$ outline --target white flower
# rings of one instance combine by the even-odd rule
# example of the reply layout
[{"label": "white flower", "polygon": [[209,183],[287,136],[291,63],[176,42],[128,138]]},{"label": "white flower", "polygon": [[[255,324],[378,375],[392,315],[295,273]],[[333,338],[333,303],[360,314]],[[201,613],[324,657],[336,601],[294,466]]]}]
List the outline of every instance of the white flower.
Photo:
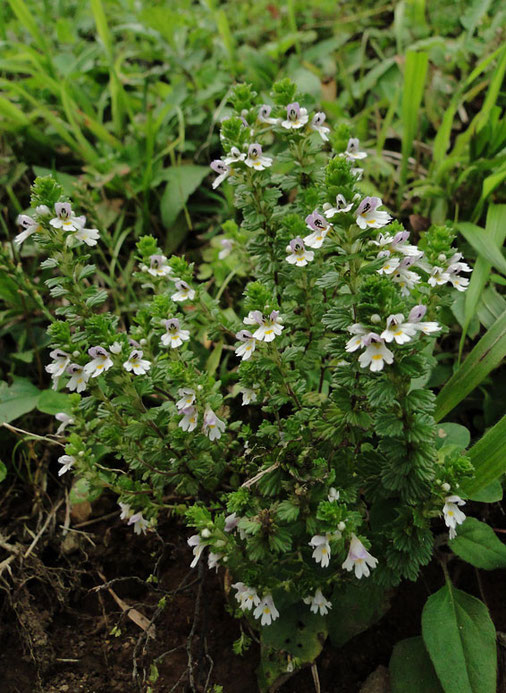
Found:
[{"label": "white flower", "polygon": [[230,532],[234,531],[237,527],[240,520],[241,519],[237,516],[235,512],[225,517],[225,522],[224,531],[226,532]]},{"label": "white flower", "polygon": [[272,164],[272,158],[267,157],[263,155],[262,148],[258,143],[254,143],[249,146],[248,151],[248,155],[244,163],[249,167],[260,171],[271,166]]},{"label": "white flower", "polygon": [[310,611],[317,614],[319,610],[321,616],[325,616],[332,607],[332,603],[325,599],[324,595],[322,593],[320,588],[318,588],[313,597],[309,596],[303,599],[304,603],[310,605]]},{"label": "white flower", "polygon": [[242,404],[243,406],[257,401],[257,393],[255,390],[247,388],[243,388],[241,391],[242,397]]},{"label": "white flower", "polygon": [[[109,351],[116,355],[122,352],[122,346],[120,342],[116,341],[109,347]],[[130,346],[131,345],[137,347],[140,345],[132,339],[129,339]]]},{"label": "white flower", "polygon": [[195,296],[195,290],[190,287],[186,282],[182,280],[175,281],[175,286],[177,290],[171,297],[174,301],[178,302],[182,302],[188,300],[193,300]]},{"label": "white flower", "polygon": [[352,168],[350,169],[350,173],[354,176],[357,181],[359,181],[363,178],[364,169],[357,167],[356,168]]},{"label": "white flower", "polygon": [[356,223],[361,229],[370,228],[380,228],[388,224],[392,217],[385,211],[378,211],[378,207],[382,206],[382,202],[380,198],[367,196],[362,200],[357,209],[356,214]]},{"label": "white flower", "polygon": [[327,533],[324,535],[314,535],[308,544],[314,548],[312,555],[312,558],[324,568],[329,565],[331,554],[331,549],[329,541],[331,535]]},{"label": "white flower", "polygon": [[472,268],[466,263],[461,261],[462,257],[463,257],[462,253],[457,252],[449,259],[448,264],[447,271],[451,274],[458,272],[472,272]]},{"label": "white flower", "polygon": [[148,273],[155,277],[167,276],[172,273],[172,269],[167,263],[167,258],[163,255],[154,254],[150,256],[150,265],[147,269]]},{"label": "white flower", "polygon": [[218,259],[225,259],[231,252],[233,248],[234,242],[232,239],[225,238],[220,239],[220,244],[222,247],[218,254]]},{"label": "white flower", "polygon": [[143,516],[141,511],[130,516],[128,520],[127,526],[134,525],[134,533],[139,535],[142,533],[144,535],[149,524],[147,520]]},{"label": "white flower", "polygon": [[236,146],[232,146],[230,151],[228,155],[223,160],[226,165],[229,165],[237,162],[244,161],[246,157],[246,154],[241,152]]},{"label": "white flower", "polygon": [[215,568],[217,573],[219,566],[219,562],[220,560],[223,556],[223,554],[216,553],[212,552],[209,552],[208,559],[208,568],[210,569]]},{"label": "white flower", "polygon": [[251,610],[253,606],[257,607],[260,603],[260,599],[255,589],[247,586],[243,582],[239,582],[232,584],[232,587],[238,591],[235,597],[243,611]]},{"label": "white flower", "polygon": [[279,617],[279,613],[275,606],[271,594],[266,594],[260,603],[255,609],[252,615],[259,620],[260,617],[262,626],[268,626]]},{"label": "white flower", "polygon": [[410,341],[417,331],[415,326],[408,321],[404,323],[404,317],[401,313],[390,315],[387,319],[386,328],[380,335],[383,340],[389,343],[394,341],[398,344],[404,344]]},{"label": "white flower", "polygon": [[74,217],[73,220],[74,224],[77,228],[73,235],[68,237],[69,240],[72,237],[77,238],[76,239],[85,243],[89,246],[97,245],[97,242],[100,237],[100,232],[96,229],[89,229],[84,227],[86,220],[86,216],[82,216],[78,217]]},{"label": "white flower", "polygon": [[370,573],[369,567],[374,569],[379,561],[367,551],[361,541],[357,538],[355,534],[352,534],[348,555],[346,559],[342,564],[342,568],[348,571],[355,571],[355,575],[359,580],[363,576],[368,577]]},{"label": "white flower", "polygon": [[178,391],[178,396],[181,398],[176,402],[176,406],[178,410],[182,410],[186,407],[193,405],[195,400],[196,394],[194,390],[190,388],[179,388]]},{"label": "white flower", "polygon": [[272,110],[272,107],[264,103],[259,109],[258,118],[259,121],[266,124],[274,125],[279,123],[280,119],[269,117]]},{"label": "white flower", "polygon": [[390,234],[385,234],[379,233],[376,239],[370,242],[385,250],[389,250],[391,252],[397,251],[408,256],[423,256],[422,252],[418,250],[417,246],[407,244],[409,237],[409,232],[405,231],[400,231],[393,236]]},{"label": "white flower", "polygon": [[446,496],[443,508],[444,521],[449,530],[449,538],[454,539],[456,535],[456,526],[462,524],[466,518],[465,513],[458,508],[466,503],[457,495]]},{"label": "white flower", "polygon": [[100,346],[97,346],[89,348],[88,353],[92,358],[92,360],[84,366],[84,372],[90,377],[97,377],[108,370],[113,366],[113,362],[111,359],[107,350]]},{"label": "white flower", "polygon": [[281,122],[282,127],[286,129],[299,129],[305,125],[308,121],[309,117],[305,108],[301,108],[297,102],[286,105],[286,119]]},{"label": "white flower", "polygon": [[74,423],[74,419],[64,412],[60,412],[54,415],[57,421],[61,422],[60,425],[56,431],[55,435],[61,435],[64,431],[67,426]]},{"label": "white flower", "polygon": [[392,274],[399,266],[401,261],[398,257],[390,255],[390,251],[382,251],[378,254],[377,258],[385,258],[382,267],[376,271],[381,275],[385,275]]},{"label": "white flower", "polygon": [[346,198],[341,194],[336,195],[336,206],[334,207],[328,203],[323,204],[324,215],[329,219],[337,214],[346,213],[350,211],[353,206],[353,201],[347,204]]},{"label": "white flower", "polygon": [[422,332],[425,334],[430,334],[441,330],[441,326],[436,322],[422,322],[421,320],[425,315],[427,308],[423,305],[416,305],[410,312],[408,318],[408,322],[411,323],[415,330]]},{"label": "white flower", "polygon": [[59,457],[58,462],[62,465],[58,472],[58,476],[61,476],[70,470],[76,461],[75,457],[70,455],[64,455]]},{"label": "white flower", "polygon": [[359,323],[355,323],[347,328],[348,332],[354,335],[346,344],[345,349],[347,352],[351,353],[362,347],[367,346],[367,337],[371,334],[364,326]]},{"label": "white flower", "polygon": [[196,566],[205,547],[205,544],[203,543],[199,534],[191,536],[187,541],[188,545],[193,548],[193,553],[194,557],[190,565],[191,568],[194,568]]},{"label": "white flower", "polygon": [[431,271],[428,281],[429,285],[433,286],[446,284],[450,279],[449,273],[443,270],[443,268],[436,266],[434,266]]},{"label": "white flower", "polygon": [[238,340],[242,342],[235,350],[235,354],[240,357],[244,360],[248,360],[251,356],[255,350],[256,344],[256,340],[253,336],[251,332],[247,330],[242,330],[237,332],[235,336]]},{"label": "white flower", "polygon": [[315,210],[311,214],[306,217],[305,221],[308,228],[310,228],[313,232],[304,238],[304,243],[310,247],[315,248],[319,248],[321,247],[326,236],[332,227],[326,219]]},{"label": "white flower", "polygon": [[259,326],[257,330],[253,333],[253,337],[259,341],[271,342],[276,338],[274,337],[281,335],[282,331],[284,328],[279,317],[279,311],[272,311],[269,317],[264,317],[260,311],[250,311],[247,317],[243,321],[244,323],[249,325],[258,324]]},{"label": "white flower", "polygon": [[314,252],[306,250],[303,241],[300,237],[298,237],[290,241],[285,250],[290,254],[286,257],[286,261],[290,264],[294,264],[301,267],[306,265],[314,259]]},{"label": "white flower", "polygon": [[359,138],[349,138],[346,151],[340,154],[340,156],[345,158],[349,161],[354,161],[363,159],[367,157],[367,153],[360,150]]},{"label": "white flower", "polygon": [[215,189],[230,175],[231,170],[230,166],[220,159],[218,159],[211,162],[210,166],[213,171],[219,174],[215,179],[212,184],[212,188]]},{"label": "white flower", "polygon": [[408,269],[401,263],[392,276],[392,281],[399,284],[401,291],[401,295],[408,296],[412,290],[420,280],[420,276],[415,272]]},{"label": "white flower", "polygon": [[330,502],[334,502],[338,500],[339,500],[340,494],[340,493],[336,488],[332,487],[329,489],[328,500]]},{"label": "white flower", "polygon": [[121,510],[120,519],[123,520],[128,519],[132,516],[133,512],[129,505],[125,503],[119,502],[119,505]]},{"label": "white flower", "polygon": [[372,372],[378,372],[382,370],[385,363],[390,365],[393,361],[393,354],[385,345],[379,336],[372,333],[367,336],[368,343],[364,352],[359,357],[359,363],[362,368],[365,368],[369,366]]},{"label": "white flower", "polygon": [[50,225],[57,229],[61,228],[66,231],[75,231],[79,230],[79,223],[80,223],[73,213],[69,203],[57,203],[54,205],[56,217],[50,220]]},{"label": "white flower", "polygon": [[45,367],[46,372],[50,373],[53,381],[53,388],[56,389],[60,377],[62,376],[70,362],[70,355],[59,349],[55,349],[50,352],[50,356],[54,361],[46,366]]},{"label": "white flower", "polygon": [[207,407],[204,413],[203,430],[204,434],[208,436],[211,441],[221,438],[222,432],[225,430],[226,426],[225,422],[219,419],[213,411],[213,410]]},{"label": "white flower", "polygon": [[179,421],[178,425],[183,431],[190,432],[196,428],[198,419],[198,413],[196,407],[192,406],[186,406],[178,412],[183,415],[183,418]]},{"label": "white flower", "polygon": [[123,366],[128,372],[132,371],[136,375],[143,375],[147,373],[151,366],[151,364],[149,361],[142,358],[144,352],[141,350],[134,349],[131,353],[127,361],[123,362]]},{"label": "white flower", "polygon": [[173,318],[162,322],[166,328],[166,333],[162,335],[161,340],[162,345],[171,347],[172,348],[176,348],[182,345],[184,341],[188,341],[190,338],[190,332],[181,328],[179,320],[177,318]]},{"label": "white flower", "polygon": [[17,217],[16,221],[17,225],[24,229],[20,233],[15,236],[14,241],[15,245],[20,245],[31,235],[41,230],[41,225],[35,220],[27,215],[22,214]]},{"label": "white flower", "polygon": [[328,141],[328,133],[330,132],[330,128],[329,128],[324,125],[326,118],[325,114],[321,112],[317,112],[314,116],[309,126],[311,130],[313,130],[319,133],[323,141]]},{"label": "white flower", "polygon": [[90,376],[84,369],[83,366],[73,363],[66,368],[66,373],[71,376],[66,385],[66,386],[71,392],[75,391],[79,393],[85,390]]},{"label": "white flower", "polygon": [[457,274],[451,273],[449,276],[449,280],[453,287],[457,289],[458,291],[463,292],[468,288],[469,284],[469,279],[464,277],[458,276]]}]

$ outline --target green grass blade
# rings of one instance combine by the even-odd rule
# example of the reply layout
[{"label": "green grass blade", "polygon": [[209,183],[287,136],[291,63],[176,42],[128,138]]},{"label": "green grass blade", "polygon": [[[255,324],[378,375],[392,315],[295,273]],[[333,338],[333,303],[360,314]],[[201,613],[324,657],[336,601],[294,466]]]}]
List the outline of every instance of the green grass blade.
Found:
[{"label": "green grass blade", "polygon": [[417,130],[419,113],[427,75],[428,61],[428,53],[422,52],[408,51],[406,55],[402,104],[401,109],[402,131],[402,158],[400,179],[401,183],[401,191],[406,182],[408,160],[413,148],[413,143]]},{"label": "green grass blade", "polygon": [[[503,274],[506,275],[506,260],[491,233],[469,222],[461,222],[455,225],[460,232],[481,257],[482,257]],[[505,208],[502,204],[500,207]]]},{"label": "green grass blade", "polygon": [[[474,268],[471,279],[465,298],[464,320],[459,348],[459,363],[461,358],[463,348],[468,329],[472,318],[476,311],[484,288],[489,278],[491,267],[491,263],[480,254]],[[499,252],[503,245],[506,235],[506,205],[491,205],[488,210],[485,230],[481,233],[487,234],[491,244],[495,246]]]},{"label": "green grass blade", "polygon": [[500,365],[506,354],[506,311],[498,319],[479,341],[463,363],[446,384],[439,393],[436,399],[436,408],[434,416],[435,420],[439,421],[451,411],[471,392],[480,384],[493,369]]},{"label": "green grass blade", "polygon": [[503,416],[469,451],[469,456],[475,468],[475,475],[473,479],[467,482],[462,484],[464,490],[466,495],[470,496],[475,494],[506,473],[506,416]]}]

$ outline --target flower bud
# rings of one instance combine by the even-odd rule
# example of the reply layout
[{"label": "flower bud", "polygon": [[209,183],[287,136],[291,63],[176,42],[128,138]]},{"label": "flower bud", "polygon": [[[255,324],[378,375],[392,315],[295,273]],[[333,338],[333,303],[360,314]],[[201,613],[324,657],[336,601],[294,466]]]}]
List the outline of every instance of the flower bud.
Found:
[{"label": "flower bud", "polygon": [[202,538],[206,539],[210,537],[211,535],[211,531],[210,533],[209,529],[206,528],[202,530],[201,534]]},{"label": "flower bud", "polygon": [[381,322],[381,316],[378,314],[373,314],[372,316],[371,314],[370,320],[373,324],[377,324]]}]

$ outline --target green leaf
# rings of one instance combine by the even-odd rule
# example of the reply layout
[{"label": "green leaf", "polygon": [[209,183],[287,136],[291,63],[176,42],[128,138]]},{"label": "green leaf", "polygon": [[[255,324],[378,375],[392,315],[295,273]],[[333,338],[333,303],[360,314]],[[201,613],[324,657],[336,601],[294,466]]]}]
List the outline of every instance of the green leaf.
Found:
[{"label": "green leaf", "polygon": [[395,646],[389,664],[391,693],[436,693],[444,693],[440,684],[424,645],[422,637],[418,636],[400,641]]},{"label": "green leaf", "polygon": [[46,390],[41,392],[36,405],[38,410],[44,413],[54,415],[60,412],[70,413],[71,407],[69,400],[69,395],[64,393],[53,391],[55,390]]},{"label": "green leaf", "polygon": [[500,568],[506,568],[506,546],[498,538],[490,526],[472,517],[467,518],[459,529],[456,538],[449,542],[450,547],[454,553],[467,562],[478,568],[489,570]]},{"label": "green leaf", "polygon": [[[498,246],[494,235],[489,231],[483,229],[469,222],[461,222],[455,225],[459,231],[478,254],[503,274],[506,275],[506,260]],[[497,208],[502,211],[506,206],[502,205]]]},{"label": "green leaf", "polygon": [[204,178],[210,172],[207,167],[192,165],[181,165],[181,166],[170,168],[167,174],[167,183],[161,201],[160,205],[162,220],[165,227],[171,226],[185,206],[188,199],[201,183]]},{"label": "green leaf", "polygon": [[471,437],[469,430],[465,427],[459,424],[449,422],[441,424],[438,428],[436,443],[437,448],[449,445],[457,445],[461,450],[465,450],[469,445]]},{"label": "green leaf", "polygon": [[331,599],[332,608],[327,617],[329,636],[334,647],[340,647],[356,635],[366,630],[383,616],[389,607],[389,601],[384,589],[377,585],[360,583],[356,584],[351,583],[342,588],[335,590]]},{"label": "green leaf", "polygon": [[500,364],[506,355],[506,311],[498,319],[479,341],[463,363],[446,384],[439,393],[436,399],[436,407],[434,415],[435,420],[439,421],[445,416],[484,380],[487,375]]},{"label": "green leaf", "polygon": [[401,185],[405,184],[407,176],[407,163],[413,147],[413,141],[416,135],[420,110],[426,78],[428,65],[428,54],[424,52],[408,51],[406,55],[406,60],[404,72],[404,84],[401,113],[402,127],[402,153],[401,176]]},{"label": "green leaf", "polygon": [[0,483],[4,481],[7,475],[7,468],[4,462],[0,460]]},{"label": "green leaf", "polygon": [[479,600],[453,587],[452,583],[448,583],[436,593],[430,596],[425,605],[422,615],[422,633],[424,642],[445,693],[495,693],[497,661],[495,629],[485,605]]},{"label": "green leaf", "polygon": [[0,382],[0,423],[8,423],[25,414],[31,411],[36,407],[40,393],[37,387],[31,383],[28,379],[24,378],[15,377],[12,385],[8,386],[6,382]]},{"label": "green leaf", "polygon": [[485,433],[485,434],[469,451],[469,456],[475,470],[475,476],[469,481],[462,482],[462,486],[464,491],[468,497],[474,496],[477,492],[482,490],[495,480],[502,476],[506,471],[506,414],[501,420]]},{"label": "green leaf", "polygon": [[502,500],[503,496],[503,489],[499,480],[495,480],[483,488],[469,495],[468,498],[473,501],[485,503],[494,503]]},{"label": "green leaf", "polygon": [[[472,319],[475,314],[485,286],[490,277],[491,264],[482,254],[478,258],[471,276],[470,283],[465,295],[465,306],[461,340],[459,346],[459,361],[461,356],[467,332]],[[482,232],[486,238],[486,242],[500,254],[500,249],[503,245],[506,237],[506,205],[490,205],[487,212],[486,227]]]}]

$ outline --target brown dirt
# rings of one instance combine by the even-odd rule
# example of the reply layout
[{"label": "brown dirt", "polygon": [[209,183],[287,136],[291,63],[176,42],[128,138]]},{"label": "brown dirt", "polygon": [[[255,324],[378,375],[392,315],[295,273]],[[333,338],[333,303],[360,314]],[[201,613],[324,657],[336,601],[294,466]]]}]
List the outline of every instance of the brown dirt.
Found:
[{"label": "brown dirt", "polygon": [[[63,505],[56,515],[56,527],[50,527],[27,560],[16,556],[11,565],[12,577],[3,572],[0,645],[0,690],[4,693],[125,693],[151,690],[155,693],[189,692],[188,654],[191,650],[193,683],[196,691],[213,691],[213,685],[222,686],[224,693],[256,693],[255,671],[259,657],[256,643],[242,658],[232,653],[232,643],[241,635],[240,623],[227,612],[223,591],[223,572],[201,571],[202,583],[198,616],[195,622],[195,607],[199,592],[199,569],[189,570],[191,553],[186,544],[187,530],[170,521],[160,527],[160,535],[137,536],[116,517],[83,528],[83,533],[69,533],[62,544]],[[317,662],[322,693],[355,693],[379,665],[387,666],[393,646],[399,639],[420,634],[420,616],[426,597],[443,583],[440,567],[432,564],[416,584],[403,584],[396,593],[390,610],[378,625],[352,640],[338,652],[327,644]],[[480,572],[481,588],[473,569],[460,563],[451,569],[458,586],[478,596],[484,595],[499,631],[506,631],[506,605],[502,596],[506,571]],[[143,630],[129,619],[107,589],[95,589],[103,585],[103,575],[117,596],[149,620],[155,617],[156,637],[147,639]],[[1,532],[10,545],[25,549],[32,541],[24,529],[31,521],[19,522],[14,517]],[[280,689],[282,693],[300,693],[315,690],[309,669],[298,673]],[[112,501],[105,498],[93,506],[93,515],[99,517],[115,510]],[[0,562],[9,555],[9,550],[0,547]],[[149,685],[154,663],[159,677]],[[158,609],[160,598],[167,596],[166,608]],[[158,582],[144,582],[153,571]],[[191,649],[186,645],[191,634]]]}]

